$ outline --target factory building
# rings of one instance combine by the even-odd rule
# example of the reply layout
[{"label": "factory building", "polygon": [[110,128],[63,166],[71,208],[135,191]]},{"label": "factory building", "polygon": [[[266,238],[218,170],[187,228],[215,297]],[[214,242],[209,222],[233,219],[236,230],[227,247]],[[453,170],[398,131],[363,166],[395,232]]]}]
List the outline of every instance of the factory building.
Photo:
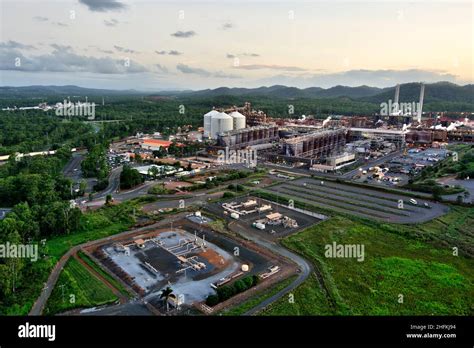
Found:
[{"label": "factory building", "polygon": [[352,142],[360,140],[369,139],[381,139],[384,141],[388,141],[394,144],[398,149],[403,147],[405,143],[405,131],[401,130],[390,129],[372,128],[350,128],[350,129],[347,135],[348,142]]},{"label": "factory building", "polygon": [[307,134],[284,140],[283,143],[283,152],[286,157],[303,158],[325,158],[331,155],[342,151],[346,143],[346,135],[347,131],[344,127],[339,129],[327,130]]},{"label": "factory building", "polygon": [[262,125],[247,128],[237,129],[219,134],[217,140],[218,146],[225,147],[232,149],[242,148],[255,145],[263,144],[267,144],[279,140],[278,131],[278,126],[274,125]]},{"label": "factory building", "polygon": [[448,138],[448,134],[447,130],[439,129],[415,128],[413,129],[409,129],[405,136],[406,143],[412,144],[429,145],[435,142],[447,142]]},{"label": "factory building", "polygon": [[474,142],[474,129],[468,126],[463,126],[455,129],[451,130],[448,132],[448,136],[449,140],[454,141],[470,142]]},{"label": "factory building", "polygon": [[243,114],[246,118],[246,124],[250,127],[261,125],[267,123],[267,116],[264,112],[259,110],[260,111],[253,110],[251,107],[251,103],[249,102],[245,102],[244,106],[239,108],[235,108],[235,109]]},{"label": "factory building", "polygon": [[157,151],[163,149],[161,148],[167,149],[172,143],[171,141],[167,141],[158,139],[144,139],[141,143],[141,148],[145,150],[153,151]]}]

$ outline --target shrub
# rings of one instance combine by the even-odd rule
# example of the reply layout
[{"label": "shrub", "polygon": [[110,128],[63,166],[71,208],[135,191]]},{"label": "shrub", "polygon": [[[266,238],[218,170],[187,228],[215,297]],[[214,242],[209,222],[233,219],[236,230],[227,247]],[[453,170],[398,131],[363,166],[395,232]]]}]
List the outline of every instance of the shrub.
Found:
[{"label": "shrub", "polygon": [[245,284],[247,288],[249,288],[253,286],[253,278],[248,276],[248,277],[243,278],[242,280]]},{"label": "shrub", "polygon": [[231,192],[228,191],[224,192],[223,197],[224,198],[233,198],[234,196],[235,195]]},{"label": "shrub", "polygon": [[219,302],[222,302],[228,299],[234,295],[235,294],[235,290],[233,286],[223,286],[217,289],[217,293],[219,300]]},{"label": "shrub", "polygon": [[253,284],[252,286],[255,286],[259,283],[260,279],[257,275],[254,275],[252,276]]},{"label": "shrub", "polygon": [[236,293],[240,293],[248,289],[248,286],[242,281],[244,280],[238,280],[233,284]]},{"label": "shrub", "polygon": [[212,294],[208,296],[205,303],[209,306],[212,307],[218,304],[219,303],[219,299],[218,295]]},{"label": "shrub", "polygon": [[107,178],[106,179],[100,180],[93,186],[93,190],[97,192],[100,191],[105,190],[103,189],[107,188],[109,182]]}]

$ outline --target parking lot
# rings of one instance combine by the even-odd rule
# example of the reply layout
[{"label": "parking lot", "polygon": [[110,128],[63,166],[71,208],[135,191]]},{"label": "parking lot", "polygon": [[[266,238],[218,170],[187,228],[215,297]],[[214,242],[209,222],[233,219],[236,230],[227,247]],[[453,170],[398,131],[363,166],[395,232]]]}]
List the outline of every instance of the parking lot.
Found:
[{"label": "parking lot", "polygon": [[[233,217],[223,206],[222,202],[218,202],[208,205],[206,208],[214,214],[225,218],[240,229],[244,229],[246,231],[268,240],[274,240],[306,228],[322,220],[314,216],[310,216],[285,206],[286,202],[279,204],[258,197],[250,196],[243,197],[233,198],[224,203],[233,204],[237,206],[243,203],[253,201],[257,203],[251,207],[245,209],[251,213],[243,214],[239,214],[238,218]],[[261,221],[262,225],[256,226],[257,221]],[[264,212],[257,210],[266,207]],[[244,208],[239,211],[243,212]]]},{"label": "parking lot", "polygon": [[[378,190],[329,181],[323,181],[310,178],[301,178],[272,186],[263,190],[281,196],[283,201],[290,199],[315,206],[333,210],[337,212],[345,213],[378,220],[382,221],[398,223],[417,223],[427,221],[446,213],[449,209],[445,205],[418,198],[414,199],[403,194],[389,193]],[[401,201],[403,201],[403,207],[399,207]]]}]

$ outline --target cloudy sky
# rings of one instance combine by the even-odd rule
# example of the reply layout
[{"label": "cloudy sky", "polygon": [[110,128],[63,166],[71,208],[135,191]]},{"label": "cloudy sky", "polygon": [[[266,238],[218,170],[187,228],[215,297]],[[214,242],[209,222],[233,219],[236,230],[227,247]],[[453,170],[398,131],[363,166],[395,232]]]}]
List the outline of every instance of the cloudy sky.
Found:
[{"label": "cloudy sky", "polygon": [[337,1],[242,1],[79,0],[0,0],[0,86],[45,85],[75,85],[98,88],[151,90],[216,88],[221,86],[250,87],[279,84],[300,87],[346,85],[352,86],[367,85],[383,87],[402,82],[421,81],[449,81],[461,84],[473,83],[473,6],[471,1]]}]

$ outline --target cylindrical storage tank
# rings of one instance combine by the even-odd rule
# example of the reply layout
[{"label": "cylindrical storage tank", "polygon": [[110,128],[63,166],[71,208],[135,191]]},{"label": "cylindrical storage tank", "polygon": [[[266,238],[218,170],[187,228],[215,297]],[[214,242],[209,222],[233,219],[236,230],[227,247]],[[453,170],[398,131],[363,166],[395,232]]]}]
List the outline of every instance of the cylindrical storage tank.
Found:
[{"label": "cylindrical storage tank", "polygon": [[233,118],[230,116],[224,113],[219,113],[217,114],[212,116],[211,123],[211,138],[213,139],[217,139],[217,135],[221,133],[233,130]]},{"label": "cylindrical storage tank", "polygon": [[211,127],[212,117],[220,113],[215,110],[211,110],[211,111],[205,114],[204,117],[204,131],[203,136],[206,137],[206,138],[211,136]]},{"label": "cylindrical storage tank", "polygon": [[249,270],[249,266],[246,264],[242,264],[241,269],[243,272],[248,272]]},{"label": "cylindrical storage tank", "polygon": [[246,127],[246,117],[240,113],[236,111],[233,112],[229,114],[233,119],[233,128],[234,130],[238,129],[242,129]]}]

